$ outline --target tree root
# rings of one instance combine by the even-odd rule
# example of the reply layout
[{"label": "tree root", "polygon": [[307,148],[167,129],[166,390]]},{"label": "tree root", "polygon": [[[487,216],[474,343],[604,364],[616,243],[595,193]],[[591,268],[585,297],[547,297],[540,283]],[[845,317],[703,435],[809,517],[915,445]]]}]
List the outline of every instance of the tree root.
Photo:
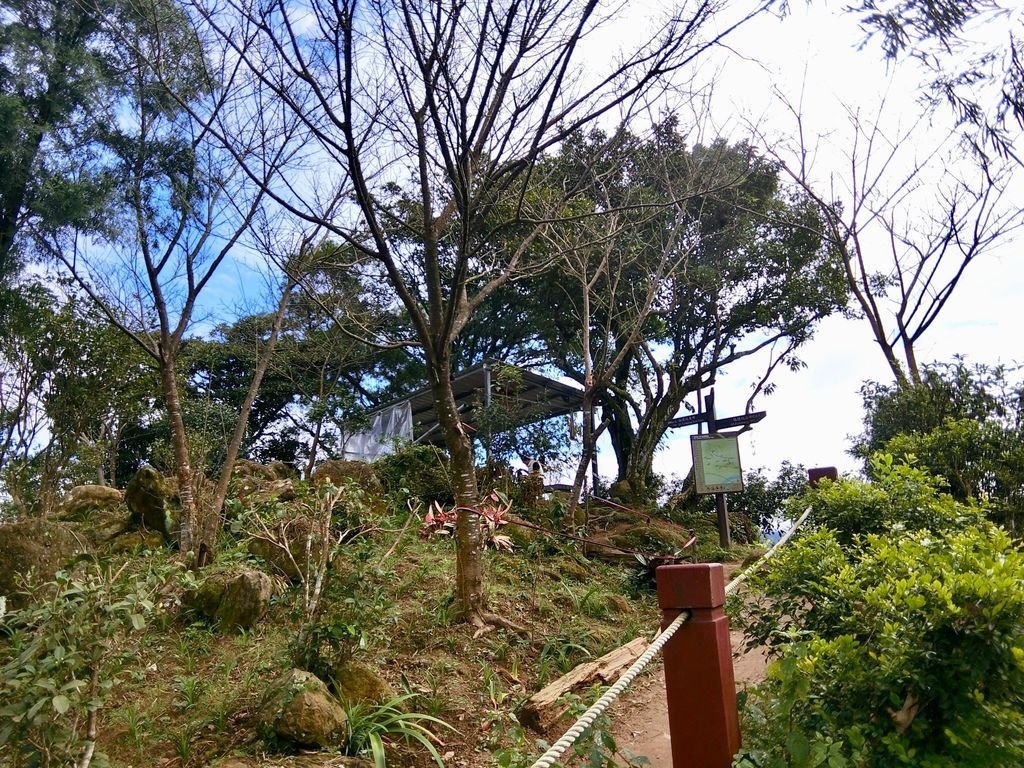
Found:
[{"label": "tree root", "polygon": [[475,610],[468,618],[469,622],[477,629],[472,638],[476,639],[495,630],[497,628],[502,628],[529,637],[529,632],[525,627],[494,613],[479,610]]}]

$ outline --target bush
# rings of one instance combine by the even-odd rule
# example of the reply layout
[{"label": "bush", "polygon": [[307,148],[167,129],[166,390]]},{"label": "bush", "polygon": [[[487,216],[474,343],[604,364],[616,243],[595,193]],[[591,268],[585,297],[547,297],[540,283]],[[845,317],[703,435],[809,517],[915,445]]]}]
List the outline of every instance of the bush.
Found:
[{"label": "bush", "polygon": [[410,444],[375,461],[373,466],[377,476],[387,493],[411,499],[429,506],[434,500],[444,505],[455,503],[448,457],[444,452],[434,446]]},{"label": "bush", "polygon": [[878,459],[878,484],[845,481],[825,485],[810,494],[819,523],[828,524],[781,550],[770,568],[750,579],[756,595],[741,620],[754,644],[765,643],[779,659],[769,667],[768,680],[751,693],[745,706],[745,745],[734,765],[744,768],[787,766],[1020,766],[1024,759],[1024,558],[1004,531],[984,521],[979,507],[960,504],[935,490],[937,481],[918,469]]},{"label": "bush", "polygon": [[907,462],[895,462],[892,456],[879,453],[871,458],[871,470],[874,482],[845,479],[835,482],[824,482],[792,502],[800,511],[810,505],[813,511],[810,520],[813,525],[830,528],[843,548],[852,545],[856,537],[867,534],[879,534],[902,531],[928,530],[939,531],[965,527],[980,523],[985,519],[985,510],[974,502],[961,503],[940,490],[944,481]]},{"label": "bush", "polygon": [[0,627],[11,634],[0,661],[0,764],[15,766],[43,766],[86,765],[100,754],[94,754],[98,714],[110,699],[114,687],[125,636],[144,627],[146,616],[154,610],[153,597],[166,576],[154,572],[133,577],[114,574],[102,567],[90,567],[76,575],[59,571],[45,598],[24,609],[0,617]]}]

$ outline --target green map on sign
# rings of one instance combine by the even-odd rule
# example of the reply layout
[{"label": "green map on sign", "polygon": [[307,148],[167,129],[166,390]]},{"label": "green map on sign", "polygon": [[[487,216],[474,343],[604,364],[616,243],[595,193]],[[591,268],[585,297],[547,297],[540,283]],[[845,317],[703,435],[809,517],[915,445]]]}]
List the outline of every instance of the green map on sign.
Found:
[{"label": "green map on sign", "polygon": [[702,445],[702,461],[705,486],[731,485],[741,482],[741,472],[737,448],[737,443],[733,440],[705,440]]}]

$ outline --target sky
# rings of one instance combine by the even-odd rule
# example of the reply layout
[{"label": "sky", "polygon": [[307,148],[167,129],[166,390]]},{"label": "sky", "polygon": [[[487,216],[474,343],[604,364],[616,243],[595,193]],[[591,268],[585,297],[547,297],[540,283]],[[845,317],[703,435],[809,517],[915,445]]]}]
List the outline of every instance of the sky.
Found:
[{"label": "sky", "polygon": [[[779,92],[792,102],[802,102],[808,125],[825,136],[815,170],[824,178],[830,167],[842,167],[843,105],[872,107],[885,92],[893,121],[914,121],[920,113],[913,93],[922,79],[911,66],[887,68],[875,44],[858,51],[863,35],[850,15],[835,12],[835,5],[794,3],[786,19],[762,15],[732,38],[732,51],[719,67],[713,113],[718,132],[736,139],[749,136],[751,123],[768,135],[786,135],[793,122],[775,95]],[[763,467],[771,474],[786,460],[807,466],[835,466],[845,472],[858,472],[860,464],[849,455],[850,438],[863,430],[860,388],[865,380],[890,382],[892,377],[864,319],[835,316],[822,321],[813,340],[798,352],[807,367],[796,372],[785,370],[775,373],[776,392],[755,401],[754,409],[767,411],[768,417],[740,438],[744,469]],[[960,353],[969,363],[1024,363],[1024,351],[1019,333],[1024,265],[1019,238],[973,263],[937,322],[924,336],[918,348],[920,361],[948,360]],[[761,364],[724,370],[715,389],[719,416],[741,413]],[[655,460],[655,470],[666,476],[686,474],[691,464],[689,437],[696,428],[674,430]],[[921,125],[921,146],[929,141],[928,125]],[[602,463],[602,474],[613,471],[613,467]]]}]

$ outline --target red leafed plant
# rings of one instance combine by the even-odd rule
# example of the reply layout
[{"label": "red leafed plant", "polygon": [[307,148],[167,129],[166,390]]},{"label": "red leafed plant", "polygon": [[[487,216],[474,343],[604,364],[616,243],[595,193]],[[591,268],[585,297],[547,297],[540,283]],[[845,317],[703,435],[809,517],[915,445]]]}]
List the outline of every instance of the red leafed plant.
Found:
[{"label": "red leafed plant", "polygon": [[492,491],[478,507],[460,507],[444,508],[435,500],[424,516],[424,523],[419,533],[424,539],[436,535],[450,537],[455,535],[458,510],[463,509],[479,515],[482,538],[485,544],[499,550],[511,551],[514,547],[513,541],[509,536],[497,533],[499,528],[510,523],[508,517],[511,507],[511,502],[497,491]]}]

